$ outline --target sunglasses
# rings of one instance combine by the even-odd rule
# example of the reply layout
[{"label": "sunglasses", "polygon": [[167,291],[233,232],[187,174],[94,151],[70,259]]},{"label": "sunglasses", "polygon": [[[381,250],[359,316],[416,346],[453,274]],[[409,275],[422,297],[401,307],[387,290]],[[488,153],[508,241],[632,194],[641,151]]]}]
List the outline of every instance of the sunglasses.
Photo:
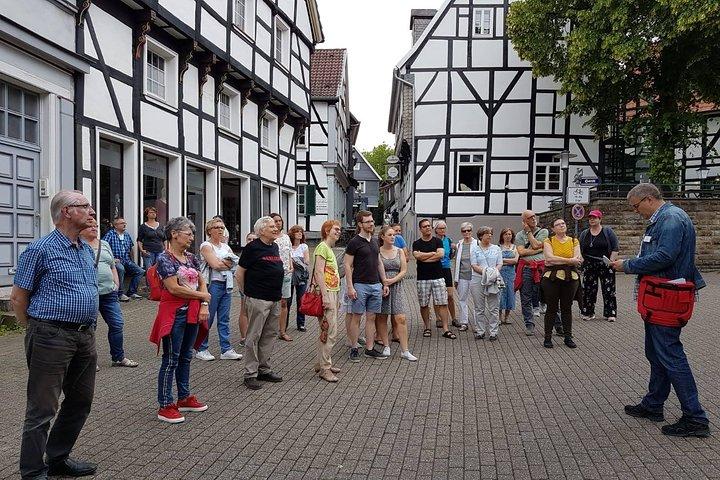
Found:
[{"label": "sunglasses", "polygon": [[460,231],[463,233],[470,233],[473,231],[470,229],[464,229]]}]

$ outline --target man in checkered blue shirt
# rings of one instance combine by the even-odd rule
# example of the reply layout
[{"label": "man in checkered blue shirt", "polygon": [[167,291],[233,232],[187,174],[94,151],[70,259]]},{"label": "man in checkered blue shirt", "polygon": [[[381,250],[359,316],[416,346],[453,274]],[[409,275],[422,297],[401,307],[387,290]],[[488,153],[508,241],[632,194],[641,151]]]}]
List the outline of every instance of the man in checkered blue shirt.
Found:
[{"label": "man in checkered blue shirt", "polygon": [[[126,231],[127,223],[124,218],[118,217],[113,221],[114,228],[109,230],[102,239],[107,241],[112,249],[116,264],[120,287],[118,293],[120,301],[127,302],[130,298],[137,299],[143,298],[137,294],[137,290],[140,280],[144,275],[145,271],[132,260],[130,255],[134,247],[134,243],[130,234]],[[131,278],[127,291],[123,294],[124,282],[124,278],[127,273]]]},{"label": "man in checkered blue shirt", "polygon": [[[45,479],[49,475],[77,476],[92,475],[96,470],[95,464],[73,460],[69,455],[90,412],[94,391],[97,358],[94,329],[98,311],[98,288],[93,249],[79,238],[79,232],[92,224],[95,212],[86,197],[79,191],[62,190],[51,200],[51,213],[56,229],[44,237],[30,244],[20,256],[11,297],[11,303],[19,321],[27,324],[25,344],[28,369],[27,404],[20,454],[20,472],[23,478]],[[58,404],[61,391],[66,396],[58,413]],[[51,430],[48,434],[52,419],[56,419]],[[48,464],[43,459],[47,454]]]}]

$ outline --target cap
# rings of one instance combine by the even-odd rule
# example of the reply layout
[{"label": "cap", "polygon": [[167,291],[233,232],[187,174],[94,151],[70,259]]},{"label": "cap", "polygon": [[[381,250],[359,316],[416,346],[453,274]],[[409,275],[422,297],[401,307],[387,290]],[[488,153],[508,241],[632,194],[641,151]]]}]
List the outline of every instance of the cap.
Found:
[{"label": "cap", "polygon": [[588,217],[593,216],[599,218],[600,220],[603,216],[602,212],[599,210],[593,210],[589,212]]}]

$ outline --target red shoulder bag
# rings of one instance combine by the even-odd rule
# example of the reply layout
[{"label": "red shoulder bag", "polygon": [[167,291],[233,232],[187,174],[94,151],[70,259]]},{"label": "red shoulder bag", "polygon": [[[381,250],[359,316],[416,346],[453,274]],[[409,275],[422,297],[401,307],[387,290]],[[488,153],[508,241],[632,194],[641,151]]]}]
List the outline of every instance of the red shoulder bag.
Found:
[{"label": "red shoulder bag", "polygon": [[670,327],[684,327],[692,316],[695,300],[695,286],[693,282],[672,283],[668,279],[654,276],[642,276],[639,284],[637,309],[644,321],[653,324]]}]

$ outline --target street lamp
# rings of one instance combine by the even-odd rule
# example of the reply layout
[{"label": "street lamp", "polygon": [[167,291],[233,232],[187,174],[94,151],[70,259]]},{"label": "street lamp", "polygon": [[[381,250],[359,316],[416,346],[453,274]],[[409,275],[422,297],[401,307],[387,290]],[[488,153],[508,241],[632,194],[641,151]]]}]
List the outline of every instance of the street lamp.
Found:
[{"label": "street lamp", "polygon": [[570,159],[576,157],[576,154],[571,154],[568,150],[564,150],[561,152],[553,156],[554,159],[560,159],[560,168],[563,173],[562,184],[562,218],[565,219],[565,215],[567,196],[568,176]]}]

